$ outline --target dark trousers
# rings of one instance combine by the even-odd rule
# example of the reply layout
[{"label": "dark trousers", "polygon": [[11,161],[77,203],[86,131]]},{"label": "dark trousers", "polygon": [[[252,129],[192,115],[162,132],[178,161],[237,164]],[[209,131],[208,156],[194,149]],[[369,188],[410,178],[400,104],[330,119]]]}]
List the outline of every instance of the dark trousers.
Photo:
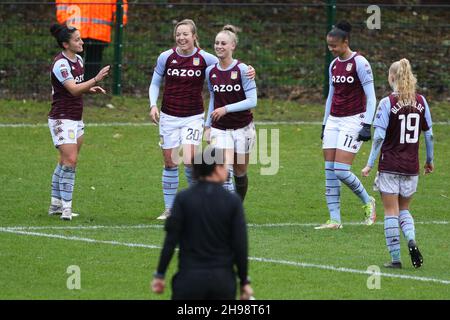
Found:
[{"label": "dark trousers", "polygon": [[181,270],[172,278],[172,300],[236,300],[236,278],[235,274],[232,270],[224,269],[196,269],[192,270]]},{"label": "dark trousers", "polygon": [[107,47],[108,43],[93,39],[87,38],[83,39],[84,45],[83,44],[84,49],[83,54],[84,52],[84,79],[85,81],[89,80],[97,75],[101,68],[102,62],[103,50]]}]

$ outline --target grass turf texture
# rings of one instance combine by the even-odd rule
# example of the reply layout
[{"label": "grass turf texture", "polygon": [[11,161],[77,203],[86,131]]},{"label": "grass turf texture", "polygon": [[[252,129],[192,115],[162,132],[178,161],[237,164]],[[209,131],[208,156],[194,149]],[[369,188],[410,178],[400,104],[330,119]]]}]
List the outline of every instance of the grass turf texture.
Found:
[{"label": "grass turf texture", "polygon": [[[50,180],[57,159],[47,127],[0,128],[0,178],[2,189],[0,227],[25,226],[80,226],[162,225],[155,219],[163,210],[161,179],[162,164],[156,126],[123,126],[89,127],[90,120],[102,118],[96,114],[90,119],[87,112],[85,142],[79,159],[74,196],[74,210],[82,214],[71,222],[63,222],[46,214],[49,202]],[[0,235],[0,298],[5,299],[159,299],[170,298],[170,280],[166,293],[161,296],[150,293],[148,287],[159,256],[159,249],[133,247],[13,234],[2,231]],[[280,166],[278,174],[271,176],[259,175],[261,165],[250,165],[250,186],[245,205],[248,223],[322,223],[328,218],[324,194],[324,177],[320,138],[320,125],[296,125],[258,126],[259,129],[280,129]],[[254,257],[347,268],[364,271],[371,265],[381,265],[389,259],[385,244],[382,224],[371,227],[344,224],[350,221],[361,221],[363,217],[360,201],[346,188],[342,190],[342,210],[344,229],[339,231],[314,230],[312,226],[249,227],[250,256]],[[382,277],[380,290],[369,290],[366,286],[368,275],[256,261],[251,260],[250,270],[257,299],[449,299],[450,284]],[[449,188],[450,173],[445,169],[450,140],[450,126],[435,124],[435,174],[421,178],[411,209],[417,221],[448,220]],[[403,270],[380,270],[392,274],[450,280],[449,224],[417,224],[417,239],[426,262],[421,269],[414,270],[410,263],[405,242],[402,238]],[[24,231],[108,241],[161,246],[164,234],[162,229],[146,227],[141,229],[49,229]],[[78,265],[81,269],[81,290],[67,290],[68,265]],[[358,174],[368,157],[370,143],[365,143],[352,168]],[[378,221],[382,221],[383,212],[379,195],[371,191],[374,172],[369,179],[361,179],[370,193],[376,196],[378,207]],[[167,279],[172,279],[177,260],[173,258]],[[179,170],[181,187],[186,187],[183,170]],[[133,108],[128,117],[122,117],[121,121],[133,121]],[[27,123],[43,122],[39,117],[31,117]],[[2,112],[2,122],[11,117]],[[422,144],[421,153],[422,162],[424,157]]]}]

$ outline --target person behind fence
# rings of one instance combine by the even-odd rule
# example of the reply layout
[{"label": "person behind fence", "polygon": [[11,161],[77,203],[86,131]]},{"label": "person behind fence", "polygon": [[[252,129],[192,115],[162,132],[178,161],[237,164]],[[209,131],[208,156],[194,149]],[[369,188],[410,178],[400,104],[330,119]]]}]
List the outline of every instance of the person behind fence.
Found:
[{"label": "person behind fence", "polygon": [[48,116],[48,124],[54,145],[58,150],[60,158],[52,176],[51,193],[51,203],[48,214],[52,215],[61,214],[61,220],[72,220],[72,208],[72,196],[75,180],[75,172],[78,156],[83,142],[84,132],[84,124],[82,119],[83,107],[82,94],[87,93],[105,93],[104,89],[96,84],[106,77],[110,67],[105,67],[94,77],[88,81],[84,81],[83,59],[77,54],[83,51],[83,42],[78,29],[64,25],[55,24],[50,27],[50,31],[63,51],[55,56],[51,69],[52,101],[52,106]]},{"label": "person behind fence", "polygon": [[326,104],[321,136],[323,140],[322,145],[325,163],[326,200],[329,212],[330,218],[325,224],[320,225],[315,229],[342,229],[340,206],[341,182],[348,186],[351,190],[362,202],[365,217],[363,222],[367,225],[373,225],[376,218],[375,199],[369,195],[361,182],[350,170],[356,154],[362,146],[363,141],[368,141],[371,137],[371,128],[376,106],[376,100],[372,70],[368,61],[360,54],[351,50],[349,46],[351,26],[347,21],[340,21],[327,35],[328,48],[336,58],[331,63],[329,67],[329,92]]},{"label": "person behind fence", "polygon": [[[257,106],[257,91],[255,81],[244,77],[248,70],[248,66],[232,57],[238,43],[237,28],[231,25],[226,25],[216,36],[214,47],[216,55],[220,62],[206,68],[206,75],[210,96],[209,106],[205,124],[205,138],[215,147],[225,151],[225,157],[229,172],[229,177],[224,185],[226,189],[236,192],[244,202],[248,187],[247,169],[249,161],[249,154],[257,137],[251,109]],[[233,183],[234,175],[235,186]]]},{"label": "person behind fence", "polygon": [[166,271],[177,245],[179,245],[178,266],[178,271],[172,279],[172,299],[190,299],[197,300],[212,299],[217,300],[226,299],[230,300],[236,298],[236,279],[235,266],[240,280],[240,298],[244,300],[251,299],[253,292],[248,276],[248,238],[243,206],[237,195],[229,192],[223,188],[223,183],[227,180],[228,172],[223,160],[223,154],[211,147],[206,147],[204,151],[197,153],[193,162],[193,172],[198,182],[190,187],[178,193],[173,204],[172,212],[165,223],[166,234],[158,265],[151,284],[152,291],[159,294],[164,292]]},{"label": "person behind fence", "polygon": [[[189,186],[193,184],[191,160],[197,146],[201,143],[203,136],[204,112],[202,93],[206,68],[217,63],[218,58],[200,49],[196,25],[191,19],[185,19],[176,24],[173,33],[176,46],[160,54],[158,58],[149,89],[150,111],[150,118],[155,124],[159,124],[160,145],[163,154],[164,166],[162,173],[162,185],[165,209],[158,219],[166,219],[169,215],[179,184],[178,157],[178,150],[181,144],[183,153],[184,173]],[[157,105],[159,91],[163,78],[165,78],[164,92],[161,104],[162,108],[160,114]],[[255,70],[251,67],[247,76],[254,78]]]},{"label": "person behind fence", "polygon": [[408,247],[412,263],[415,268],[419,268],[423,263],[423,258],[416,243],[414,220],[409,209],[410,202],[417,188],[419,172],[419,142],[420,132],[424,132],[426,148],[426,159],[423,173],[428,174],[434,171],[433,158],[434,154],[432,124],[430,109],[424,96],[416,93],[416,79],[412,72],[408,59],[401,59],[390,66],[388,80],[394,92],[380,101],[374,124],[375,130],[371,152],[366,166],[362,171],[362,176],[368,176],[381,149],[381,155],[378,165],[378,171],[375,181],[375,190],[380,191],[385,211],[384,229],[387,247],[391,257],[391,261],[383,265],[388,268],[402,268],[400,252],[400,228],[408,242]]},{"label": "person behind fence", "polygon": [[[80,30],[84,45],[85,79],[89,80],[95,76],[99,71],[101,67],[103,56],[103,51],[111,41],[111,37],[112,29],[116,20],[116,14],[117,0],[56,0],[56,13],[57,21],[61,24],[66,24],[69,26],[73,26]],[[122,21],[123,25],[127,25],[127,15],[128,7],[127,0],[123,0],[123,12]]]}]

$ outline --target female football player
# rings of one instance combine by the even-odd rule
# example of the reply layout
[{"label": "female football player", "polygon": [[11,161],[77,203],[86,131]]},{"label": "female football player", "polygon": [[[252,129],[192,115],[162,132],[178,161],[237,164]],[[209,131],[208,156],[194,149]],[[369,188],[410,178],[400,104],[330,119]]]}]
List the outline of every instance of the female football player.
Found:
[{"label": "female football player", "polygon": [[364,141],[368,141],[371,137],[370,129],[375,110],[376,100],[372,72],[369,62],[360,54],[351,50],[349,46],[351,26],[348,22],[343,21],[338,23],[327,35],[328,48],[336,58],[331,63],[329,69],[329,89],[322,129],[323,151],[325,162],[326,192],[326,198],[330,219],[323,225],[316,227],[316,229],[338,229],[342,228],[340,209],[341,182],[348,186],[356,196],[360,198],[363,204],[366,225],[372,225],[376,220],[375,199],[369,195],[360,181],[350,170],[356,154]]},{"label": "female football player", "polygon": [[83,51],[83,42],[80,37],[80,33],[77,29],[61,25],[55,24],[49,29],[59,45],[63,50],[55,56],[51,69],[52,99],[52,107],[48,116],[48,123],[54,144],[59,152],[60,159],[54,171],[52,178],[51,204],[48,211],[49,215],[61,214],[61,220],[72,220],[72,196],[75,180],[75,171],[79,152],[83,141],[84,125],[82,118],[83,106],[82,93],[105,93],[104,89],[96,84],[107,76],[110,66],[105,67],[93,78],[84,82],[84,72],[82,58],[77,54]]},{"label": "female football player", "polygon": [[[196,24],[191,19],[185,19],[176,24],[174,31],[175,47],[160,54],[158,58],[149,89],[150,107],[150,117],[155,124],[159,123],[160,145],[162,149],[164,164],[162,175],[162,182],[165,210],[157,219],[166,219],[169,215],[179,184],[178,161],[178,147],[182,146],[185,174],[188,184],[192,185],[192,160],[196,147],[200,144],[203,137],[204,111],[202,93],[206,68],[218,62],[216,57],[199,48]],[[161,113],[157,109],[157,101],[163,78],[165,78],[164,91],[163,95]],[[248,75],[254,78],[255,73],[253,68]]]},{"label": "female football player", "polygon": [[228,190],[235,191],[232,179],[234,174],[236,191],[244,202],[248,186],[247,170],[249,159],[249,155],[255,140],[256,134],[251,109],[257,106],[257,93],[255,81],[248,79],[245,75],[248,71],[248,66],[232,57],[238,42],[235,26],[227,25],[216,36],[214,47],[219,62],[207,68],[206,73],[210,95],[210,101],[205,126],[206,136],[215,148],[222,150],[225,154],[225,161],[228,165],[229,171],[229,178],[225,185]]},{"label": "female football player", "polygon": [[392,260],[384,266],[390,268],[401,268],[400,249],[400,227],[408,242],[408,246],[413,266],[417,268],[422,265],[423,259],[415,241],[415,232],[414,221],[409,209],[409,205],[417,187],[419,171],[419,139],[421,131],[424,131],[427,158],[424,167],[424,173],[428,174],[434,171],[433,158],[433,138],[431,114],[425,97],[416,93],[416,79],[411,70],[410,62],[406,59],[402,59],[393,63],[390,68],[388,77],[389,83],[393,90],[391,94],[380,101],[374,125],[375,130],[372,148],[367,165],[362,171],[362,176],[368,176],[381,149],[381,155],[378,166],[378,172],[375,181],[375,190],[380,191],[385,211],[384,229],[387,247]]}]

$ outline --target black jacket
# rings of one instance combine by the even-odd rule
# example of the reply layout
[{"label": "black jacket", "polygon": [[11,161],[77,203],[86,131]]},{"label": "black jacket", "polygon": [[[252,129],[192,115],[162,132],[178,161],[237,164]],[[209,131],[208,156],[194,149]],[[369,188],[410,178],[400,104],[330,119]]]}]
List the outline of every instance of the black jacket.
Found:
[{"label": "black jacket", "polygon": [[179,270],[188,269],[232,268],[236,266],[241,285],[247,283],[248,261],[248,247],[247,230],[242,203],[238,196],[224,189],[222,184],[200,181],[188,189],[180,192],[176,197],[170,215],[165,224],[166,235],[157,270],[157,274],[164,275],[172,257],[176,246],[179,245]]}]

